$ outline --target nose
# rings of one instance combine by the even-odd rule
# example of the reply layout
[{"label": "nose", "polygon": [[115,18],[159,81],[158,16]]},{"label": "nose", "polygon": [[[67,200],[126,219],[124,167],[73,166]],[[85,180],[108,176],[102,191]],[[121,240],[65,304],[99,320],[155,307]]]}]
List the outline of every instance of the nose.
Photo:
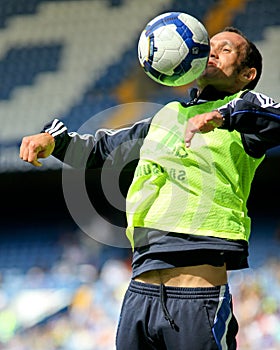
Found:
[{"label": "nose", "polygon": [[212,44],[210,47],[210,57],[217,58],[218,56],[218,52]]}]

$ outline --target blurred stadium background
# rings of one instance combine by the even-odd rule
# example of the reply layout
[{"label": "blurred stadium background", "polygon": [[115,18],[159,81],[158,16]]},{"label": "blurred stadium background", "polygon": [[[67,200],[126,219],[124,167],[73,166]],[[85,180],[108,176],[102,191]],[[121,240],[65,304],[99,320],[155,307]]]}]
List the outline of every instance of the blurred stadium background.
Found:
[{"label": "blurred stadium background", "polygon": [[[280,4],[278,0],[98,0],[0,0],[0,178],[1,199],[0,252],[0,350],[112,350],[122,297],[130,276],[130,250],[102,244],[90,238],[77,227],[66,207],[61,186],[62,165],[50,157],[41,169],[36,169],[18,159],[19,145],[23,136],[40,131],[43,125],[55,116],[63,119],[71,130],[76,130],[92,116],[93,128],[104,126],[114,127],[130,123],[141,117],[131,104],[124,114],[114,109],[101,118],[93,116],[112,107],[133,102],[150,102],[161,104],[173,99],[188,99],[187,88],[168,88],[157,85],[142,72],[137,59],[137,43],[140,31],[149,20],[160,13],[172,10],[187,12],[202,20],[211,35],[228,25],[238,26],[261,49],[264,59],[264,72],[258,90],[280,101],[280,45]],[[240,322],[239,350],[280,350],[280,239],[279,198],[280,152],[276,148],[269,155],[257,174],[249,203],[249,209],[253,219],[250,255],[251,269],[230,274],[235,310]],[[109,236],[116,233],[97,215],[91,219],[95,230]]]}]

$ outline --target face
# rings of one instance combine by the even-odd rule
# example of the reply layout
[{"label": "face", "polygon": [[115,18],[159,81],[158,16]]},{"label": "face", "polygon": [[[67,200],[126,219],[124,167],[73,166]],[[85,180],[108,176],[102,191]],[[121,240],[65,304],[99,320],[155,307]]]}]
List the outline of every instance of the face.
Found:
[{"label": "face", "polygon": [[210,41],[211,48],[208,65],[203,74],[198,78],[197,83],[199,88],[201,89],[210,84],[220,91],[224,91],[234,93],[242,89],[248,82],[246,80],[246,73],[248,68],[241,69],[241,64],[245,56],[247,43],[245,39],[239,34],[232,32],[222,32],[213,36]]}]

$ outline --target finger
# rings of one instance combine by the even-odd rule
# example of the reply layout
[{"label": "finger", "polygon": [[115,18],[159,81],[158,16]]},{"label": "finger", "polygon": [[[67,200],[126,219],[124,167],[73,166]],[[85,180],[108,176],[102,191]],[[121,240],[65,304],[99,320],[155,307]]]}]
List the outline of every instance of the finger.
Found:
[{"label": "finger", "polygon": [[191,142],[194,136],[194,134],[189,134],[185,141],[185,144],[188,149],[191,145]]},{"label": "finger", "polygon": [[26,162],[28,162],[29,153],[29,149],[26,147],[27,148],[23,148],[25,149],[23,150],[21,159]]},{"label": "finger", "polygon": [[36,167],[41,167],[43,164],[39,161],[37,159],[33,161],[32,160],[31,164]]},{"label": "finger", "polygon": [[29,147],[22,147],[20,154],[20,157],[23,161],[28,162],[29,162]]},{"label": "finger", "polygon": [[42,163],[38,161],[37,157],[31,156],[30,156],[28,148],[26,148],[23,150],[22,151],[20,155],[20,158],[24,161],[30,163],[35,166],[37,167],[42,166]]},{"label": "finger", "polygon": [[197,131],[197,129],[187,129],[185,136],[185,141],[186,147],[190,147],[191,143],[192,140],[194,136]]},{"label": "finger", "polygon": [[21,159],[26,161],[28,158],[28,149],[29,139],[26,137],[25,136],[22,140],[22,143],[21,143],[19,156]]},{"label": "finger", "polygon": [[24,148],[22,143],[20,147],[19,157],[22,159],[23,159]]},{"label": "finger", "polygon": [[27,161],[33,164],[33,162],[37,163],[38,154],[41,150],[41,146],[39,146],[32,141],[29,144],[28,151],[29,149]]},{"label": "finger", "polygon": [[193,121],[189,120],[185,134],[185,141],[186,147],[190,147],[191,141],[195,134],[196,133],[200,131],[198,127],[195,125]]}]

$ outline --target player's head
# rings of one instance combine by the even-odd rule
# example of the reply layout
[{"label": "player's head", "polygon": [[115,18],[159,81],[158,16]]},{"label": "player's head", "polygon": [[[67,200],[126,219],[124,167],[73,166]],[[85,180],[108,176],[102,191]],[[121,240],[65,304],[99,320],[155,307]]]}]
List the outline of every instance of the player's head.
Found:
[{"label": "player's head", "polygon": [[241,63],[240,69],[244,68],[242,67],[255,68],[256,70],[256,74],[255,78],[248,83],[245,87],[245,88],[250,89],[254,89],[260,79],[262,72],[262,56],[260,52],[254,43],[249,40],[248,39],[239,29],[232,27],[226,27],[223,32],[233,32],[238,34],[244,38],[248,44],[244,47],[246,48],[245,55],[242,60]]},{"label": "player's head", "polygon": [[243,89],[253,89],[256,85],[260,78],[262,70],[262,56],[254,44],[239,30],[233,27],[226,27],[224,30],[214,35],[210,40],[211,48],[208,65],[204,72],[197,80],[199,88],[202,89],[208,85],[213,85],[217,90],[233,93],[237,92]]}]

